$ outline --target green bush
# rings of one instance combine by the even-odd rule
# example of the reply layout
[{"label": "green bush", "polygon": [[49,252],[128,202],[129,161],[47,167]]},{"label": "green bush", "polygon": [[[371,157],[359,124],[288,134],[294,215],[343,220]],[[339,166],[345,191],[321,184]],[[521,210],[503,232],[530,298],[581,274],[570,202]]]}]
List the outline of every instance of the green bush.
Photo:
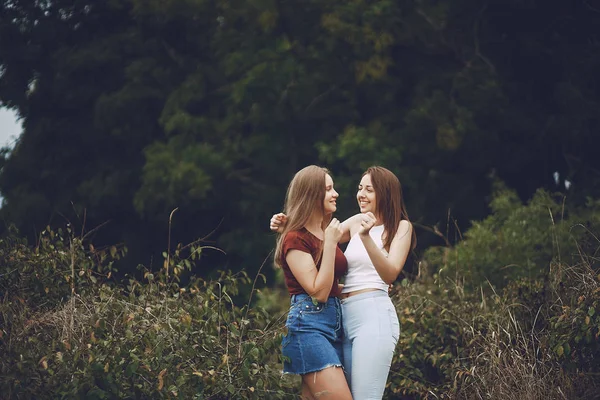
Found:
[{"label": "green bush", "polygon": [[498,183],[490,205],[492,213],[482,221],[474,221],[460,242],[452,247],[435,247],[428,250],[424,258],[431,268],[442,276],[454,279],[458,276],[474,289],[489,282],[495,287],[503,287],[518,278],[541,279],[548,274],[550,263],[555,260],[570,264],[578,262],[580,251],[589,230],[600,230],[600,202],[590,200],[586,207],[570,208],[565,204],[565,198],[539,190],[528,203],[523,204],[514,191],[508,189]]},{"label": "green bush", "polygon": [[[434,282],[406,284],[396,289],[392,298],[397,309],[401,326],[401,333],[389,376],[385,398],[418,399],[452,398],[456,399],[507,398],[514,396],[524,399],[588,399],[599,388],[594,378],[600,371],[597,362],[600,352],[598,346],[598,319],[591,317],[598,305],[598,278],[589,269],[586,274],[578,276],[589,284],[591,289],[581,296],[582,290],[563,290],[560,300],[551,282],[523,279],[511,283],[500,293],[481,291],[476,293],[448,280]],[[558,303],[574,301],[578,304],[576,308],[558,307]],[[597,279],[592,285],[590,279]]]},{"label": "green bush", "polygon": [[84,246],[84,238],[75,236],[69,225],[65,229],[51,230],[49,226],[41,233],[35,246],[28,245],[27,241],[14,235],[0,238],[0,256],[2,272],[0,276],[0,293],[12,299],[17,299],[35,310],[52,308],[69,298],[73,293],[86,294],[100,282],[110,277],[114,271],[113,262],[126,254],[125,247],[112,246],[98,250],[92,245]]},{"label": "green bush", "polygon": [[[290,298],[280,284],[258,289],[262,274],[252,279],[245,274],[222,272],[210,280],[191,277],[185,286],[179,284],[185,270],[188,275],[202,249],[199,245],[177,246],[172,254],[164,253],[165,263],[159,272],[141,271],[139,280],[131,278],[119,284],[111,280],[113,260],[123,255],[126,249],[114,247],[96,249],[68,229],[56,233],[47,228],[36,247],[14,237],[0,239],[0,353],[0,393],[8,399],[79,398],[289,399],[298,396],[300,379],[281,374],[280,343]],[[548,267],[526,277],[508,274],[501,291],[483,280],[485,273],[507,255],[490,255],[489,246],[501,248],[518,258],[519,247],[511,240],[489,239],[491,231],[505,236],[521,217],[543,223],[541,203],[548,205],[549,198],[542,191],[530,203],[513,212],[499,206],[497,213],[466,234],[468,240],[444,251],[485,267],[465,269],[458,262],[450,280],[444,270],[432,279],[396,285],[391,295],[401,322],[401,332],[388,381],[385,399],[453,398],[466,399],[519,397],[523,399],[589,398],[597,389],[600,325],[600,278],[595,260],[599,242],[584,223],[563,231],[562,226],[586,214],[589,221],[595,221],[593,212],[575,212],[548,227],[555,230],[547,239],[536,241],[542,254],[532,265],[538,266],[550,256]],[[464,271],[479,271],[480,275],[459,275]],[[564,246],[561,240],[572,240]]]},{"label": "green bush", "polygon": [[[2,255],[12,257],[12,262],[2,266],[0,286],[3,293],[0,314],[2,321],[0,335],[0,389],[6,398],[33,399],[48,397],[104,399],[121,398],[151,398],[218,399],[241,398],[255,399],[274,398],[289,398],[300,388],[296,379],[282,376],[279,350],[284,316],[267,313],[262,309],[233,303],[241,287],[250,287],[252,283],[244,273],[235,274],[225,273],[211,281],[194,279],[185,287],[180,287],[174,278],[166,279],[166,269],[156,274],[146,272],[143,283],[132,278],[124,288],[96,278],[95,274],[108,269],[111,261],[111,250],[107,248],[105,256],[97,256],[97,250],[87,250],[72,236],[66,238],[49,232],[47,244],[31,248],[17,239],[7,238],[2,243]],[[181,259],[169,257],[168,265],[185,265]],[[71,285],[73,275],[77,278],[76,285]]]},{"label": "green bush", "polygon": [[552,312],[549,321],[551,325],[551,332],[549,344],[556,358],[571,372],[598,372],[598,360],[600,356],[600,274],[582,259],[582,263],[572,266],[561,264],[554,265],[553,286],[556,300],[551,307]]},{"label": "green bush", "polygon": [[392,300],[396,307],[401,328],[400,335],[390,373],[387,391],[389,398],[404,396],[408,398],[425,398],[430,395],[440,395],[452,390],[456,374],[464,368],[463,361],[465,349],[465,329],[470,325],[469,317],[478,313],[478,304],[472,296],[465,295],[460,288],[432,283],[426,284],[407,284],[405,280],[403,285],[393,292]]}]

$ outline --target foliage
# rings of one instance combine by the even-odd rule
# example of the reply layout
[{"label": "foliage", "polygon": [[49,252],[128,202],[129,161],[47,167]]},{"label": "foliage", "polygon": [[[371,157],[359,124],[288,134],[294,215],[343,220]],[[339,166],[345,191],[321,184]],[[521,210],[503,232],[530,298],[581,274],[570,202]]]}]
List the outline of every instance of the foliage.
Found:
[{"label": "foliage", "polygon": [[[549,333],[548,326],[549,297],[535,309],[536,304],[526,302],[530,295],[542,293],[540,282],[533,280],[523,280],[518,283],[520,297],[513,297],[510,289],[501,295],[495,294],[481,298],[481,312],[475,315],[465,330],[465,350],[463,354],[466,360],[463,369],[456,374],[454,394],[456,398],[504,398],[515,396],[525,399],[547,398],[552,399],[578,398],[574,387],[581,378],[575,375],[571,376],[563,368],[547,345]],[[592,369],[585,372],[593,374]]]},{"label": "foliage", "polygon": [[392,297],[398,313],[401,330],[396,353],[392,362],[387,392],[391,398],[425,398],[431,394],[438,395],[450,392],[453,388],[456,374],[464,368],[466,345],[465,338],[471,317],[477,315],[479,311],[477,301],[471,296],[466,297],[459,289],[444,285],[428,284],[404,284]]},{"label": "foliage", "polygon": [[[102,399],[117,398],[288,399],[298,394],[299,380],[281,374],[280,343],[287,307],[287,294],[278,287],[258,289],[262,274],[253,280],[245,273],[222,272],[211,280],[192,277],[182,278],[193,269],[201,249],[197,243],[167,252],[160,271],[143,270],[143,280],[129,279],[124,286],[117,286],[110,278],[110,265],[125,249],[114,248],[96,249],[68,228],[61,233],[47,230],[36,247],[12,236],[0,242],[0,256],[9,262],[0,265],[0,389],[7,399],[42,398],[50,393],[53,397]],[[600,280],[592,256],[581,255],[580,263],[571,265],[554,263],[547,278],[513,280],[502,292],[470,290],[465,281],[423,276],[416,282],[403,281],[391,293],[402,326],[387,386],[385,398],[415,399],[420,398],[502,398],[515,394],[526,400],[544,398],[590,398],[599,387],[593,378],[598,372],[598,299]]]},{"label": "foliage", "polygon": [[48,227],[41,233],[35,246],[28,245],[27,241],[15,235],[11,235],[0,239],[0,255],[3,271],[0,277],[0,294],[33,309],[53,309],[73,295],[93,293],[93,288],[111,277],[115,270],[113,264],[126,254],[126,248],[119,246],[111,246],[104,248],[96,248],[92,245],[85,245],[85,236],[81,237],[76,236],[72,227],[68,226],[55,231]]},{"label": "foliage", "polygon": [[[600,354],[597,337],[597,321],[590,317],[590,308],[581,295],[582,290],[572,287],[558,291],[562,284],[546,284],[542,281],[525,279],[508,286],[502,293],[474,293],[450,280],[407,284],[396,289],[393,300],[398,312],[401,325],[400,339],[389,375],[385,398],[417,399],[424,398],[478,399],[483,398],[505,398],[516,395],[524,399],[584,399],[593,398],[599,387],[594,377],[598,372],[597,358]],[[591,270],[583,271],[572,282],[589,285],[587,292],[596,296],[589,303],[597,302],[599,279]],[[572,311],[568,307],[556,305],[574,302],[581,305]]]},{"label": "foliage", "polygon": [[579,248],[586,245],[583,239],[589,236],[586,231],[600,228],[600,208],[598,202],[589,200],[586,207],[572,207],[567,205],[564,197],[554,196],[543,190],[538,190],[529,202],[525,204],[520,201],[515,192],[499,184],[490,204],[492,214],[481,221],[475,221],[464,234],[463,239],[453,247],[438,247],[429,249],[425,257],[431,268],[442,276],[453,278],[459,276],[470,285],[485,285],[489,282],[496,287],[503,287],[513,280],[521,278],[537,279],[547,276],[552,262],[576,263],[579,257],[580,251],[593,250]]},{"label": "foliage", "polygon": [[[121,264],[121,273],[132,273],[137,262],[149,265],[160,256],[168,213],[179,206],[179,223],[173,226],[173,236],[183,243],[217,229],[213,238],[228,253],[227,268],[254,272],[273,244],[264,222],[282,206],[285,188],[294,172],[308,164],[328,164],[341,192],[340,214],[354,213],[353,190],[364,167],[377,162],[396,172],[403,183],[411,217],[427,226],[443,221],[449,210],[462,227],[488,213],[482,199],[490,193],[489,174],[495,174],[527,198],[539,187],[562,189],[570,179],[572,197],[582,203],[586,195],[597,196],[600,185],[595,148],[599,106],[596,74],[600,61],[596,36],[600,15],[588,2],[473,1],[307,0],[278,1],[182,0],[43,1],[13,0],[0,4],[0,104],[18,111],[25,130],[12,152],[0,151],[0,191],[4,199],[0,215],[34,241],[43,227],[69,221],[95,227],[111,221],[93,240],[99,245],[126,243],[132,262]],[[207,253],[200,270],[205,277],[223,262]],[[421,247],[436,240],[423,234]],[[560,172],[558,187],[551,177],[554,171]]]},{"label": "foliage", "polygon": [[564,264],[554,264],[552,278],[556,296],[560,300],[554,304],[549,322],[552,328],[552,334],[548,344],[552,349],[557,359],[561,361],[570,372],[596,370],[598,356],[600,352],[600,317],[598,313],[600,305],[600,276],[598,268],[592,270],[588,257],[582,257],[581,262],[571,266]]},{"label": "foliage", "polygon": [[[297,382],[288,378],[282,379],[279,351],[284,315],[273,315],[247,304],[240,306],[234,302],[240,288],[252,284],[246,273],[223,273],[213,281],[194,279],[185,288],[166,278],[166,269],[154,274],[147,270],[143,283],[132,278],[124,289],[105,280],[79,279],[73,287],[65,284],[64,271],[60,267],[63,257],[61,248],[64,238],[49,230],[47,245],[37,247],[28,254],[28,247],[16,239],[2,242],[2,254],[18,258],[8,267],[2,266],[0,286],[2,290],[0,344],[0,388],[7,398],[40,398],[44,392],[59,397],[82,397],[94,399],[123,398],[192,398],[202,399],[253,398],[289,398],[298,388]],[[84,278],[105,269],[111,262],[110,250],[89,269],[90,253],[80,246],[72,248],[72,259]],[[35,280],[26,266],[33,261],[37,262]],[[173,265],[179,265],[177,256]],[[76,240],[71,233],[69,240]]]}]

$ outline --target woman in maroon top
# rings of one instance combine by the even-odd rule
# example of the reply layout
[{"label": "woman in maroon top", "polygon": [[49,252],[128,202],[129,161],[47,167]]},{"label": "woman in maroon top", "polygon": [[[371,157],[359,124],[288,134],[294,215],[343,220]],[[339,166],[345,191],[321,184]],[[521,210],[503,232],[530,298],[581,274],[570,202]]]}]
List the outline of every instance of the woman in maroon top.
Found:
[{"label": "woman in maroon top", "polygon": [[274,260],[283,270],[287,287],[291,297],[291,305],[286,322],[287,332],[282,341],[282,350],[285,373],[302,375],[302,396],[306,399],[315,399],[325,392],[328,399],[352,399],[342,368],[342,330],[340,301],[336,296],[340,294],[339,279],[347,271],[347,263],[344,255],[338,246],[342,233],[340,222],[331,216],[336,209],[337,192],[333,189],[333,180],[326,169],[315,166],[309,166],[296,173],[287,190],[284,211],[287,216],[287,223],[284,230],[278,236]]}]

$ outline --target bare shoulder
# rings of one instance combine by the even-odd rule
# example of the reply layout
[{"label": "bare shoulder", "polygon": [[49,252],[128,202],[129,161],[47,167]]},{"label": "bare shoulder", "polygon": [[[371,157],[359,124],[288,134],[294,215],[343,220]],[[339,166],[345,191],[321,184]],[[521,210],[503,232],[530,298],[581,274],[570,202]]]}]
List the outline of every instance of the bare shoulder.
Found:
[{"label": "bare shoulder", "polygon": [[399,224],[399,230],[411,231],[413,229],[412,224],[410,221],[406,220],[401,220]]},{"label": "bare shoulder", "polygon": [[405,236],[409,236],[409,239],[413,229],[413,227],[411,222],[407,220],[401,220],[398,226],[398,229],[395,236],[396,239],[400,239],[404,237]]}]

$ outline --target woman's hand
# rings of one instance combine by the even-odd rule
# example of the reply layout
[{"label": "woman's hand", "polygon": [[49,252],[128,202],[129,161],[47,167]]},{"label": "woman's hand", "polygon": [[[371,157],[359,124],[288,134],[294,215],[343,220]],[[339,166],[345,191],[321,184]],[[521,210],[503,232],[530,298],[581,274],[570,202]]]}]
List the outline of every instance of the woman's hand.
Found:
[{"label": "woman's hand", "polygon": [[328,226],[325,231],[324,236],[324,243],[330,243],[337,244],[342,237],[343,233],[342,226],[339,220],[335,218],[333,218]]},{"label": "woman's hand", "polygon": [[377,221],[373,213],[372,212],[368,212],[364,214],[362,214],[361,226],[358,232],[361,236],[368,236],[371,229],[375,225]]},{"label": "woman's hand", "polygon": [[270,221],[270,230],[278,233],[282,233],[284,229],[287,222],[287,217],[286,215],[282,213],[278,213],[273,215]]}]

